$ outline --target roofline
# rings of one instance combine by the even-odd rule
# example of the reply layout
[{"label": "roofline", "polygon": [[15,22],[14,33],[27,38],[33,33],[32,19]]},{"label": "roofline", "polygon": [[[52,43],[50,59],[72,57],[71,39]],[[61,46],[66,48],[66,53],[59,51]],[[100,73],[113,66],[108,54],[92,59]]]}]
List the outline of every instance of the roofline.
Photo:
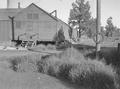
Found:
[{"label": "roofline", "polygon": [[47,14],[54,19],[58,21],[59,20],[70,27],[69,25],[60,19],[51,15],[51,14],[47,12],[35,4],[33,3],[28,6],[28,7],[33,4],[34,5],[38,8],[40,9]]},{"label": "roofline", "polygon": [[58,21],[58,19],[57,19],[51,15],[49,14],[51,13],[49,13],[35,4],[33,3],[31,4],[27,7],[25,8],[27,8],[32,5],[36,6],[37,8],[41,10],[49,16],[55,20]]},{"label": "roofline", "polygon": [[[46,11],[35,4],[33,3],[32,3],[25,8],[19,8],[22,9],[13,16],[15,16],[21,12],[26,9],[32,5],[36,6],[37,8],[41,10],[45,13],[52,18],[57,21],[60,21],[67,25],[67,26],[71,28],[69,25],[60,19],[51,15],[51,14]],[[0,8],[4,10],[5,9],[10,9],[8,8]],[[17,8],[9,8],[12,9],[19,9]]]},{"label": "roofline", "polygon": [[[58,21],[58,19],[54,17],[44,10],[35,4],[33,3],[31,3],[31,4],[26,7],[27,8],[22,8],[20,12],[18,12],[13,16],[15,16],[21,12],[26,9],[32,5],[36,6],[37,8],[41,10],[49,16],[55,20]],[[19,9],[17,8],[12,8],[15,9]],[[6,9],[7,9],[7,8],[6,7]],[[9,9],[9,8],[8,7],[8,9]]]},{"label": "roofline", "polygon": [[57,20],[59,20],[65,24],[70,27],[68,24],[60,19]]}]

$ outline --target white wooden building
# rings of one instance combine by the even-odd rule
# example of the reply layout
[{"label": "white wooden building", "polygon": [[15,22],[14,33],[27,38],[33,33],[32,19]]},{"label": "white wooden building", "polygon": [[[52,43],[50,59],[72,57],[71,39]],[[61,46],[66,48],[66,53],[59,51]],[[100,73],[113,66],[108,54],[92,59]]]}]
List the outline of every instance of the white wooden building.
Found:
[{"label": "white wooden building", "polygon": [[43,41],[52,41],[54,36],[55,36],[56,32],[62,27],[63,27],[64,33],[66,40],[69,40],[68,29],[70,28],[69,25],[64,22],[56,17],[47,12],[33,3],[28,6],[29,7],[23,8],[10,8],[0,9],[0,42],[3,41],[18,40],[30,40],[28,39]]}]

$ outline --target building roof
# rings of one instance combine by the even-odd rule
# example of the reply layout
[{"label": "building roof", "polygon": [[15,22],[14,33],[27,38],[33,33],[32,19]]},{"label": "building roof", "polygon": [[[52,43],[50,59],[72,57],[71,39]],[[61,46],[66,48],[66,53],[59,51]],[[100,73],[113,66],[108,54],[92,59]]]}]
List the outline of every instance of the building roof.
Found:
[{"label": "building roof", "polygon": [[41,8],[36,5],[36,4],[33,3],[28,6],[29,7],[24,8],[20,9],[22,8],[4,8],[0,9],[0,20],[8,20],[9,19],[8,16],[14,16],[18,14],[20,13],[18,12],[22,12],[21,11],[28,8],[32,5],[33,5],[48,15],[54,19],[57,20],[54,16],[51,15],[47,12]]},{"label": "building roof", "polygon": [[35,4],[33,3],[28,6],[28,7],[32,5],[36,6],[36,7],[45,13],[49,16],[56,20],[58,20],[56,18],[49,13],[38,6]]},{"label": "building roof", "polygon": [[23,11],[23,10],[28,8],[32,5],[33,5],[42,11],[55,20],[59,21],[69,26],[68,24],[56,17],[47,12],[35,4],[33,3],[28,6],[29,7],[23,8],[4,8],[0,9],[0,20],[9,20],[9,17],[7,16],[17,16],[15,15],[19,14],[19,12]]}]

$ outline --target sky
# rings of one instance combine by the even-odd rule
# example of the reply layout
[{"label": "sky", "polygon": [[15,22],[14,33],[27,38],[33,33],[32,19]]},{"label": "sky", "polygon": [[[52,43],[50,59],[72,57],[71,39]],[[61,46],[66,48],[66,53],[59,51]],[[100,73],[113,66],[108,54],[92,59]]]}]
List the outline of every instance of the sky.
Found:
[{"label": "sky", "polygon": [[[10,7],[13,8],[17,7],[17,3],[19,2],[21,3],[21,7],[23,8],[28,6],[30,3],[34,3],[46,11],[50,13],[51,12],[54,10],[57,10],[57,17],[61,19],[62,20],[67,23],[68,21],[70,10],[72,7],[72,2],[76,1],[74,0],[10,0]],[[120,9],[119,11],[120,7],[120,0],[101,0],[101,25],[104,26],[106,25],[106,21],[108,17],[109,19],[110,15],[113,19],[113,24],[118,27],[120,28]],[[88,0],[90,3],[91,8],[90,10],[92,17],[96,17],[96,0]],[[6,8],[7,6],[7,0],[0,0],[0,8]]]}]

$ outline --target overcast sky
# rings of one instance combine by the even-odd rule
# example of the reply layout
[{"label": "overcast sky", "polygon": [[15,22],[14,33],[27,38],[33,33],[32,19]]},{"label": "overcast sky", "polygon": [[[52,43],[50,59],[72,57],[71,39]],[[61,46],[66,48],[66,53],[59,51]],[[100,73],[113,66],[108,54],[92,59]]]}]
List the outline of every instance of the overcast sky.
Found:
[{"label": "overcast sky", "polygon": [[[36,4],[40,7],[47,11],[47,12],[51,12],[56,9],[58,12],[58,18],[62,19],[63,21],[68,22],[70,8],[72,8],[71,3],[72,5],[72,2],[76,1],[74,0],[10,0],[10,7],[17,7],[17,2],[21,2],[21,7],[25,7],[29,5],[30,3],[34,3]],[[113,24],[117,26],[118,27],[120,27],[120,9],[119,11],[120,7],[120,0],[101,0],[101,25],[105,26],[106,24],[106,22],[107,18],[111,16],[112,18],[113,16]],[[96,0],[89,0],[90,2],[91,8],[91,12],[93,17],[96,17]],[[6,8],[7,6],[6,2],[8,1],[6,0],[0,0],[0,8]]]}]

